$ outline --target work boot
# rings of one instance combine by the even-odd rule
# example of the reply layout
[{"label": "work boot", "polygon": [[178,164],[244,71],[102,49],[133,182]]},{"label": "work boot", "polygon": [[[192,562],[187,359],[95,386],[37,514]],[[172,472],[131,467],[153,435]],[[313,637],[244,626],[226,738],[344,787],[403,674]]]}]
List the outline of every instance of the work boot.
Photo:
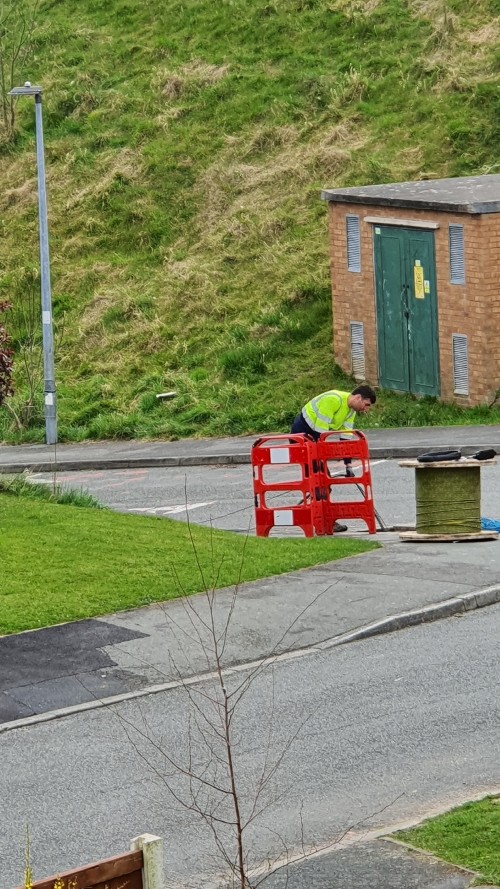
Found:
[{"label": "work boot", "polygon": [[339,533],[344,532],[348,530],[347,526],[337,521],[335,521],[333,528],[334,533]]}]

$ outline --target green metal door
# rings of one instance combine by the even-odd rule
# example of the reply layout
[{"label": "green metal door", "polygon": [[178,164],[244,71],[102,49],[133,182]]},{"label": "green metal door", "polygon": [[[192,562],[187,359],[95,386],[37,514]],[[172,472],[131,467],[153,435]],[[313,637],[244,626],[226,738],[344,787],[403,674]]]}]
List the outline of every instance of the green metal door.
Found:
[{"label": "green metal door", "polygon": [[377,309],[379,370],[380,385],[387,388],[424,395],[439,395],[440,389],[439,378],[436,277],[435,269],[434,236],[431,231],[386,226],[374,227],[376,303]]}]

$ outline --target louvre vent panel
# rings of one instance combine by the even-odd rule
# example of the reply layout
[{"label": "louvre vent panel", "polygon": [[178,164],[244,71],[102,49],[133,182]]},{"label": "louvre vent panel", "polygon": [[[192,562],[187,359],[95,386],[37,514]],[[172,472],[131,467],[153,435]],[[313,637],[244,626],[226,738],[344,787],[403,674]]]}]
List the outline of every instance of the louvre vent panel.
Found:
[{"label": "louvre vent panel", "polygon": [[355,272],[361,272],[361,255],[360,232],[360,221],[358,216],[347,215],[346,220],[347,250],[347,258],[348,270]]},{"label": "louvre vent panel", "polygon": [[453,362],[454,384],[454,393],[458,395],[469,395],[468,355],[468,349],[467,336],[459,334],[452,334],[452,340]]},{"label": "louvre vent panel", "polygon": [[450,283],[461,284],[465,284],[465,268],[464,245],[464,230],[462,225],[455,225],[451,224],[449,228],[450,267]]},{"label": "louvre vent panel", "polygon": [[365,356],[364,333],[364,326],[362,322],[350,322],[352,373],[355,379],[365,379]]}]

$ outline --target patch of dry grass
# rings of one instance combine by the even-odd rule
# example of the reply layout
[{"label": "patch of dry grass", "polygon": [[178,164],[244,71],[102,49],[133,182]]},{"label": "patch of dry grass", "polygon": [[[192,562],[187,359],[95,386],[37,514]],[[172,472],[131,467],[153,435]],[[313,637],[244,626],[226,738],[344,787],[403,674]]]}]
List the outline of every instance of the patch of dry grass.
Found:
[{"label": "patch of dry grass", "polygon": [[31,166],[27,165],[26,156],[17,156],[14,160],[0,163],[0,209],[16,216],[24,213],[37,203],[37,190],[36,161],[34,156],[30,159]]},{"label": "patch of dry grass", "polygon": [[202,88],[213,84],[225,77],[229,70],[230,65],[216,65],[195,59],[175,70],[162,68],[156,71],[153,78],[153,88],[160,89],[162,96],[169,101],[175,101],[181,98],[188,91],[193,88]]},{"label": "patch of dry grass", "polygon": [[3,193],[0,206],[4,209],[16,207],[18,209],[24,210],[28,207],[31,207],[37,203],[37,180],[36,178],[27,180],[17,187],[6,189]]},{"label": "patch of dry grass", "polygon": [[294,184],[295,199],[298,205],[307,200],[314,182],[318,180],[332,186],[346,167],[353,152],[358,151],[366,139],[356,128],[343,123],[321,129],[313,135],[306,130],[290,126],[273,132],[266,128],[264,137],[273,144],[273,151],[251,163],[247,161],[263,139],[263,130],[228,140],[226,148],[203,174],[197,184],[197,191],[204,196],[203,206],[196,220],[199,237],[212,239],[215,231],[220,231],[244,234],[246,228],[245,219],[257,214],[264,222],[271,212],[283,206],[283,197],[291,180]]},{"label": "patch of dry grass", "polygon": [[464,34],[465,39],[475,46],[499,47],[500,41],[500,17],[498,17],[493,20],[483,25],[477,30]]},{"label": "patch of dry grass", "polygon": [[336,2],[329,4],[329,8],[333,11],[341,11],[348,16],[360,16],[369,17],[379,6],[382,0],[336,0]]},{"label": "patch of dry grass", "polygon": [[472,29],[469,21],[452,11],[448,0],[413,0],[411,5],[414,15],[427,20],[432,25],[432,38],[420,60],[423,69],[436,77],[434,92],[441,93],[452,90],[459,92],[467,91],[476,84],[497,78],[493,53],[500,39],[500,18],[491,19],[489,15],[481,22],[485,10],[478,10],[477,15],[478,22],[476,27]]},{"label": "patch of dry grass", "polygon": [[430,178],[429,171],[424,170],[424,164],[423,151],[421,146],[415,146],[402,149],[398,157],[396,165],[394,167],[394,173],[396,180],[404,177],[408,179],[418,180],[422,178]]},{"label": "patch of dry grass", "polygon": [[[291,281],[307,278],[321,287],[328,264],[325,220],[318,219],[314,229],[315,246],[311,244],[311,202],[320,206],[320,187],[337,185],[348,166],[352,153],[363,149],[367,137],[356,127],[343,122],[326,125],[313,134],[305,127],[279,127],[259,126],[240,136],[227,138],[224,150],[199,178],[193,191],[200,196],[199,210],[193,221],[190,235],[180,239],[164,253],[164,279],[161,290],[165,310],[174,305],[183,318],[183,329],[193,334],[200,317],[214,320],[247,311],[249,302],[257,310],[262,291],[272,294],[270,304],[274,305],[289,294]],[[229,293],[224,285],[231,267],[237,268],[237,281]],[[302,225],[308,233],[307,238],[296,237]],[[175,258],[180,251],[184,254],[183,259]]]},{"label": "patch of dry grass", "polygon": [[[76,189],[66,200],[64,209],[69,210],[82,204],[90,198],[93,202],[101,199],[107,195],[114,182],[118,179],[127,182],[132,182],[140,180],[142,164],[139,152],[128,148],[120,148],[115,150],[102,152],[99,156],[90,182],[83,187]],[[73,175],[71,184],[76,185],[75,177]],[[66,189],[70,183],[66,182]]]}]

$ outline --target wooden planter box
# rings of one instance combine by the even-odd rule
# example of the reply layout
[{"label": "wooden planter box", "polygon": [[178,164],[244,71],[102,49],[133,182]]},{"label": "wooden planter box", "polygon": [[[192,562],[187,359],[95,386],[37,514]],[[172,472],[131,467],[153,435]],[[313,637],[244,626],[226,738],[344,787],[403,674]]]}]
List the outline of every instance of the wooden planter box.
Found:
[{"label": "wooden planter box", "polygon": [[166,889],[163,873],[163,841],[157,837],[146,834],[131,841],[131,851],[70,871],[32,883],[32,889],[54,889],[55,885],[64,889]]}]

